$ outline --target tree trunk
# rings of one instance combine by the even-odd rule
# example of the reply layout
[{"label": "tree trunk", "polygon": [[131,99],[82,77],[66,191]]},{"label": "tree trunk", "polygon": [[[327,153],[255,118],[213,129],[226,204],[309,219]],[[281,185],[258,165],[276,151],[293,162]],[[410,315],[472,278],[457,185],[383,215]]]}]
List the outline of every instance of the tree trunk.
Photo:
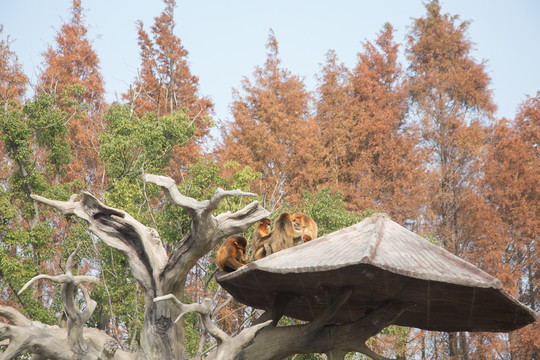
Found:
[{"label": "tree trunk", "polygon": [[145,296],[145,310],[143,328],[141,334],[141,350],[145,359],[183,359],[187,358],[184,342],[184,330],[183,321],[175,322],[179,314],[178,309],[168,302],[155,303],[154,298],[170,294],[183,299],[185,282],[189,272],[201,257],[205,255],[222,239],[246,230],[254,223],[268,216],[268,212],[255,201],[236,213],[225,213],[214,217],[213,213],[218,207],[221,200],[230,196],[256,196],[239,190],[227,191],[218,188],[211,200],[200,202],[179,193],[174,180],[164,176],[145,175],[144,181],[160,186],[170,201],[186,210],[192,218],[191,230],[177,245],[173,253],[168,256],[156,230],[145,226],[123,211],[106,206],[89,193],[82,193],[80,201],[75,201],[78,196],[74,195],[67,201],[57,201],[33,195],[32,199],[58,209],[65,216],[74,215],[89,223],[89,230],[96,235],[107,245],[120,251],[126,258],[129,263],[132,274],[140,285]]}]

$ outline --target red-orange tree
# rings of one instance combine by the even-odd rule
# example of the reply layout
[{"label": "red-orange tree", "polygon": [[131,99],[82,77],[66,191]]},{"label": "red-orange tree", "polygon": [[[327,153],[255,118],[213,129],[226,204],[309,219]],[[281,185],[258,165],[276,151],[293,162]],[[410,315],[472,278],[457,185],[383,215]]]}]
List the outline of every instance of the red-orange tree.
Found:
[{"label": "red-orange tree", "polygon": [[323,146],[323,162],[320,166],[326,167],[319,173],[328,175],[323,181],[343,192],[350,207],[356,210],[370,208],[388,212],[397,220],[416,219],[419,213],[420,163],[415,146],[416,140],[413,133],[407,130],[405,121],[408,107],[406,85],[403,81],[403,72],[397,58],[399,46],[393,40],[393,29],[390,24],[386,24],[374,44],[370,42],[364,42],[363,51],[358,54],[358,61],[353,71],[349,71],[342,65],[338,65],[335,54],[330,52],[320,78],[316,117],[321,130],[321,142]]},{"label": "red-orange tree", "polygon": [[301,79],[281,67],[281,61],[278,57],[278,42],[273,32],[271,32],[267,44],[268,53],[264,67],[256,67],[253,82],[246,78],[242,82],[242,92],[235,91],[231,107],[234,119],[226,128],[224,134],[224,144],[221,151],[221,160],[226,161],[235,161],[243,165],[248,165],[262,175],[260,195],[269,200],[284,191],[293,198],[304,190],[311,189],[316,179],[311,166],[316,153],[317,139],[317,126],[309,117],[308,108],[310,97]]},{"label": "red-orange tree", "polygon": [[[79,111],[69,119],[69,136],[73,161],[70,167],[70,172],[76,177],[93,185],[97,184],[101,177],[102,171],[98,158],[99,145],[97,137],[102,130],[101,116],[105,106],[103,80],[100,72],[99,61],[90,41],[87,37],[87,29],[84,22],[84,13],[80,0],[73,0],[70,22],[63,24],[56,36],[54,45],[50,45],[44,53],[44,67],[40,77],[37,92],[44,92],[58,95],[58,104],[62,110],[74,114],[74,103],[84,103],[87,111]],[[74,94],[73,102],[63,102],[59,100],[69,93]],[[82,91],[73,87],[77,85],[83,87]]]},{"label": "red-orange tree", "polygon": [[[484,184],[489,204],[496,212],[502,223],[499,229],[504,245],[505,252],[500,258],[512,270],[506,275],[511,277],[512,285],[510,289],[519,300],[537,311],[540,310],[539,291],[539,278],[540,270],[537,252],[540,235],[540,156],[538,146],[540,138],[540,92],[534,97],[529,97],[522,105],[514,122],[501,121],[494,127],[494,134],[490,141],[488,155],[485,165],[485,173]],[[537,323],[516,332],[509,334],[506,348],[512,358],[531,359],[540,357],[540,329]],[[482,350],[490,357],[488,342]]]},{"label": "red-orange tree", "polygon": [[[201,144],[205,141],[211,126],[210,115],[213,111],[213,104],[208,98],[199,96],[198,77],[191,73],[187,59],[188,52],[183,46],[179,37],[174,34],[175,27],[174,12],[176,4],[175,0],[164,0],[165,8],[161,14],[155,18],[154,24],[151,28],[151,35],[145,30],[141,21],[138,22],[138,43],[140,48],[141,66],[138,76],[129,92],[123,96],[130,102],[133,111],[141,118],[146,112],[154,112],[158,118],[163,115],[178,111],[185,107],[197,128],[197,132],[188,145],[180,149],[175,150],[175,167],[194,161],[201,155]],[[172,169],[171,175],[178,170]]]},{"label": "red-orange tree", "polygon": [[[26,84],[28,80],[25,74],[23,73],[21,64],[18,61],[16,54],[10,50],[9,38],[5,39],[0,39],[0,100],[3,106],[8,106],[7,102],[11,100],[21,99],[26,90]],[[2,27],[0,24],[0,36],[2,33]]]},{"label": "red-orange tree", "polygon": [[[471,42],[466,36],[468,23],[459,21],[458,17],[441,13],[440,3],[436,0],[426,3],[427,16],[415,19],[408,35],[408,43],[407,56],[410,63],[409,68],[411,97],[414,109],[418,115],[418,120],[423,139],[421,145],[429,155],[425,160],[428,178],[429,210],[433,215],[425,218],[440,244],[455,254],[467,258],[480,224],[471,221],[475,204],[482,202],[481,196],[475,190],[480,174],[479,161],[485,139],[485,124],[492,116],[494,109],[489,88],[490,79],[483,63],[477,63],[471,55]],[[468,352],[466,335],[462,334],[459,343],[457,334],[450,334],[446,356],[465,356]]]}]

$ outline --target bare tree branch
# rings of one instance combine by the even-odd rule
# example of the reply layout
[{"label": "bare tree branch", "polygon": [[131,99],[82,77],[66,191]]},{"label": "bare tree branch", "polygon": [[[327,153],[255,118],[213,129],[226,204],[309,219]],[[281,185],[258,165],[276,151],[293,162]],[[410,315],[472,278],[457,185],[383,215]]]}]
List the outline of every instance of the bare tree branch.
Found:
[{"label": "bare tree branch", "polygon": [[180,206],[188,212],[192,219],[191,230],[179,243],[171,255],[162,275],[164,287],[164,294],[171,293],[181,298],[186,276],[199,259],[206,254],[216,245],[218,241],[229,236],[240,233],[246,230],[254,223],[270,214],[255,201],[234,214],[226,213],[214,217],[213,211],[218,208],[220,201],[226,197],[233,196],[256,196],[255,194],[234,190],[228,191],[221,189],[216,190],[211,200],[199,201],[183,195],[178,190],[173,178],[149,174],[145,174],[143,178],[145,182],[151,183],[161,187],[168,199],[174,204]]},{"label": "bare tree branch", "polygon": [[[70,346],[67,333],[67,329],[56,326],[51,326],[36,322],[30,322],[29,326],[19,326],[0,324],[0,339],[8,339],[7,349],[2,353],[0,353],[0,360],[8,360],[15,359],[27,353],[33,353],[38,355],[35,359],[73,360],[76,357]],[[85,328],[82,336],[87,339],[90,346],[85,354],[80,354],[79,358],[84,360],[97,359],[100,353],[109,353],[114,347],[118,348],[117,342],[100,330],[91,328]],[[136,354],[126,352],[118,349],[114,353],[113,358],[102,357],[102,359],[129,360],[135,360]],[[105,346],[109,348],[104,350]]]},{"label": "bare tree branch", "polygon": [[230,190],[228,191],[221,188],[217,188],[214,193],[212,198],[207,205],[205,211],[210,212],[215,211],[218,207],[220,202],[226,197],[241,196],[256,197],[257,195],[253,193],[244,192],[238,189],[234,190]]},{"label": "bare tree branch", "polygon": [[176,182],[172,178],[168,177],[150,174],[144,174],[143,181],[147,183],[151,183],[161,187],[165,194],[168,200],[174,204],[180,206],[186,210],[191,215],[197,209],[205,206],[200,204],[197,200],[183,195],[179,192],[176,186]]},{"label": "bare tree branch", "polygon": [[109,246],[122,252],[129,263],[133,275],[145,290],[145,294],[150,298],[148,300],[151,304],[151,299],[157,295],[159,290],[156,285],[159,280],[159,275],[167,261],[167,254],[156,231],[140,223],[126,212],[106,206],[91,194],[83,192],[80,201],[75,201],[76,195],[72,196],[68,202],[52,200],[36,195],[31,196],[36,200],[57,209],[66,216],[75,215],[89,224],[89,231],[95,234]]},{"label": "bare tree branch", "polygon": [[[19,295],[36,281],[44,279],[62,284],[61,294],[63,307],[69,319],[67,329],[62,329],[57,326],[50,326],[37,322],[33,322],[27,319],[15,309],[5,306],[0,306],[0,315],[4,316],[16,325],[0,324],[0,339],[9,339],[8,348],[0,356],[0,360],[12,359],[27,353],[33,353],[37,355],[32,358],[41,359],[113,359],[118,348],[118,343],[103,333],[95,333],[92,342],[86,340],[84,324],[91,316],[97,305],[82,285],[82,283],[97,283],[99,279],[93,276],[73,276],[72,270],[77,252],[80,248],[80,243],[69,257],[66,263],[66,273],[58,276],[40,275],[36,276],[26,283],[19,292]],[[77,287],[81,289],[86,302],[86,309],[80,311],[74,298]],[[118,358],[127,358],[124,353],[119,353]]]},{"label": "bare tree branch", "polygon": [[32,321],[28,319],[18,311],[17,310],[13,308],[8,306],[0,305],[0,316],[2,316],[6,318],[14,324],[14,325],[19,326],[31,326],[32,322]]},{"label": "bare tree branch", "polygon": [[171,300],[179,307],[181,314],[177,321],[188,312],[196,312],[200,314],[204,327],[218,342],[217,353],[213,355],[215,359],[231,359],[252,341],[256,334],[263,328],[271,324],[271,320],[245,329],[238,336],[231,337],[213,323],[211,319],[212,311],[212,300],[208,298],[204,299],[202,304],[184,304],[173,295],[169,294],[154,299],[155,302],[167,300]]},{"label": "bare tree branch", "polygon": [[76,287],[77,286],[84,282],[89,283],[98,283],[99,281],[98,277],[84,275],[74,276],[70,274],[64,274],[56,276],[52,276],[43,274],[40,274],[28,281],[18,293],[20,295],[30,286],[35,282],[42,279],[49,280],[56,283],[63,284],[73,283]]}]

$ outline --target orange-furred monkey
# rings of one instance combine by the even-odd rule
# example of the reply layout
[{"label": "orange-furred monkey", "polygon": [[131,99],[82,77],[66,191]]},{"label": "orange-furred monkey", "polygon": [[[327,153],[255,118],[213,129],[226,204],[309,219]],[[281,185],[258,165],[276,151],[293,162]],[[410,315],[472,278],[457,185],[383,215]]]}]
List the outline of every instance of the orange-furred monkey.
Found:
[{"label": "orange-furred monkey", "polygon": [[222,270],[227,272],[231,272],[248,263],[248,260],[246,254],[247,240],[242,236],[233,236],[225,240],[219,249],[217,253],[216,262],[217,266]]},{"label": "orange-furred monkey", "polygon": [[259,249],[261,242],[268,238],[269,235],[271,230],[270,227],[271,227],[271,223],[270,219],[266,218],[260,221],[258,227],[254,230],[252,242],[251,247],[251,251],[252,257],[253,257],[258,249]]},{"label": "orange-furred monkey", "polygon": [[274,224],[274,228],[268,236],[259,242],[259,247],[253,255],[253,259],[257,260],[281,250],[292,247],[296,244],[296,241],[301,239],[302,233],[300,228],[295,228],[290,213],[282,213],[276,220]]},{"label": "orange-furred monkey", "polygon": [[313,219],[309,215],[298,213],[292,214],[293,223],[301,229],[302,233],[303,242],[307,242],[316,238],[317,236],[318,229],[317,225]]}]

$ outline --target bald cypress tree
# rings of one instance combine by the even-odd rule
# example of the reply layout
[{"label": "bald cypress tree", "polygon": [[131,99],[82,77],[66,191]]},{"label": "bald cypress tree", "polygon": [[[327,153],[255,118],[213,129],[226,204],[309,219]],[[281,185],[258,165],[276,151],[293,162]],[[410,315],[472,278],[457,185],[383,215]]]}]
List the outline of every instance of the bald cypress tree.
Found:
[{"label": "bald cypress tree", "polygon": [[279,52],[278,42],[273,32],[270,32],[267,44],[267,57],[263,67],[257,67],[253,75],[253,80],[246,78],[241,82],[241,91],[235,91],[231,108],[234,119],[225,129],[221,160],[228,161],[233,160],[251,167],[262,174],[262,183],[261,195],[268,199],[280,194],[292,196],[300,194],[313,183],[315,176],[310,173],[311,157],[316,153],[317,137],[317,126],[309,117],[308,108],[310,96],[300,78],[282,67]]},{"label": "bald cypress tree", "polygon": [[191,73],[188,61],[189,52],[182,44],[181,40],[175,33],[174,11],[176,6],[175,0],[164,0],[164,9],[160,15],[155,18],[149,33],[145,29],[142,21],[138,21],[138,43],[140,50],[141,63],[138,76],[130,89],[123,97],[129,101],[132,111],[141,118],[146,112],[153,112],[157,118],[187,108],[189,115],[197,129],[195,134],[187,145],[175,150],[173,164],[169,173],[174,174],[178,171],[178,167],[186,163],[193,162],[201,155],[201,146],[208,136],[212,123],[210,116],[214,110],[211,100],[199,95],[199,78]]},{"label": "bald cypress tree", "polygon": [[[461,22],[458,17],[442,13],[439,1],[435,0],[426,4],[427,13],[424,17],[415,19],[408,35],[407,57],[409,61],[410,94],[422,136],[422,148],[426,150],[428,155],[425,159],[425,166],[428,171],[429,206],[433,214],[431,225],[436,237],[443,247],[460,256],[466,256],[471,245],[470,231],[477,225],[470,222],[471,215],[462,210],[469,204],[481,201],[473,190],[480,175],[479,161],[486,135],[485,126],[492,117],[495,107],[492,102],[489,77],[486,72],[484,63],[479,63],[471,56],[472,44],[467,37],[468,22]],[[464,356],[468,352],[465,335],[460,338],[455,334],[450,334],[448,339],[448,356]]]},{"label": "bald cypress tree", "polygon": [[61,110],[73,114],[68,122],[69,130],[69,137],[73,159],[70,169],[69,179],[77,178],[85,180],[88,184],[95,185],[100,182],[103,170],[98,158],[99,146],[98,137],[103,128],[101,117],[105,107],[103,80],[100,70],[99,59],[87,35],[88,31],[84,21],[84,11],[81,0],[73,0],[70,21],[62,25],[55,38],[55,42],[43,53],[44,60],[37,91],[43,93],[56,95],[57,103]]}]

